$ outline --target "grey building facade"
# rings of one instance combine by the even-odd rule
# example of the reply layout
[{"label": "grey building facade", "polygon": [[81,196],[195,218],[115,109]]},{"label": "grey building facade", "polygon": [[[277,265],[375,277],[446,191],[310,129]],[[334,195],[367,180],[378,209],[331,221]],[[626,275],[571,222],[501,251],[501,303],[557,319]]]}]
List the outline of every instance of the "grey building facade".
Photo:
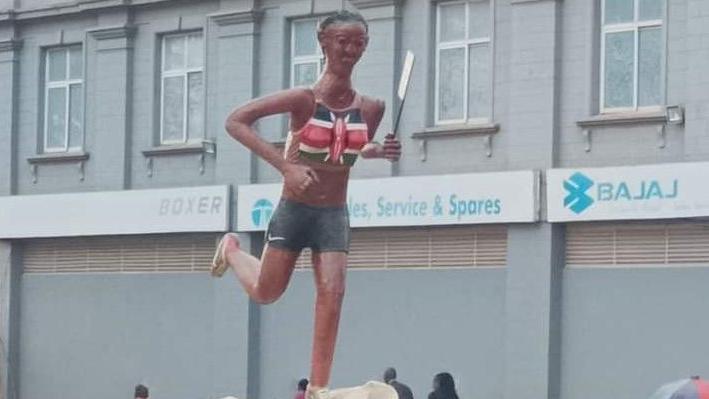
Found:
[{"label": "grey building facade", "polygon": [[[361,161],[353,168],[353,179],[390,179],[533,171],[539,180],[537,221],[476,224],[363,227],[354,231],[352,261],[331,385],[347,386],[378,378],[391,365],[419,398],[428,394],[434,373],[447,370],[455,376],[461,398],[633,398],[647,396],[662,383],[692,375],[709,376],[709,362],[703,349],[709,335],[709,226],[703,213],[634,218],[608,216],[594,221],[559,220],[548,215],[564,198],[550,198],[545,189],[551,170],[653,165],[670,170],[677,164],[695,163],[701,172],[709,156],[709,2],[703,0],[130,0],[0,0],[0,391],[7,399],[59,397],[127,397],[136,383],[148,385],[154,398],[217,398],[280,399],[293,394],[297,380],[308,373],[314,291],[310,269],[299,266],[284,297],[269,307],[252,304],[230,276],[214,281],[206,272],[217,234],[238,226],[239,186],[279,182],[278,173],[224,133],[224,118],[236,104],[294,85],[309,84],[320,71],[322,58],[312,40],[317,19],[343,7],[361,12],[369,22],[370,45],[354,76],[358,91],[386,100],[388,109],[377,136],[392,129],[399,73],[406,49],[418,57],[400,129],[404,152],[399,162]],[[133,213],[109,201],[118,194],[166,198],[163,190],[178,190],[166,206],[173,218],[164,224],[122,225]],[[273,116],[257,124],[263,138],[282,146],[287,119]],[[204,187],[229,187],[222,206],[200,204]],[[460,246],[476,248],[471,257],[453,256],[437,263],[432,253],[454,253],[456,235],[466,235]],[[259,252],[263,233],[242,233],[245,246]],[[202,228],[191,225],[212,211],[224,218]],[[388,246],[369,258],[359,255],[386,237]],[[30,215],[25,223],[6,223],[19,213]],[[407,248],[424,248],[429,252],[404,255]],[[105,219],[89,218],[94,209]]]}]

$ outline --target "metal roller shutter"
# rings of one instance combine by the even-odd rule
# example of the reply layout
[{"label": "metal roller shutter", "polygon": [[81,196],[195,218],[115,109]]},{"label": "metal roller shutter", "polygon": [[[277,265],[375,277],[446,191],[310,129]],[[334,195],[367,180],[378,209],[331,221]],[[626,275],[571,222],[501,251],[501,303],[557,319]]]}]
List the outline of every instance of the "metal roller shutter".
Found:
[{"label": "metal roller shutter", "polygon": [[603,223],[569,224],[566,230],[566,264],[570,266],[654,265],[689,264],[709,264],[709,223],[701,222],[661,223],[643,223]]},{"label": "metal roller shutter", "polygon": [[[472,226],[452,227],[439,227],[352,229],[350,252],[348,258],[348,268],[396,268],[467,267],[505,266],[506,262],[507,242],[507,226]],[[311,267],[311,250],[304,250],[295,266],[300,268]]]},{"label": "metal roller shutter", "polygon": [[25,241],[23,255],[24,273],[87,273],[108,272],[114,273],[129,272],[204,272],[209,270],[217,239],[217,234],[207,233],[205,234],[184,234],[125,236],[36,239]]}]

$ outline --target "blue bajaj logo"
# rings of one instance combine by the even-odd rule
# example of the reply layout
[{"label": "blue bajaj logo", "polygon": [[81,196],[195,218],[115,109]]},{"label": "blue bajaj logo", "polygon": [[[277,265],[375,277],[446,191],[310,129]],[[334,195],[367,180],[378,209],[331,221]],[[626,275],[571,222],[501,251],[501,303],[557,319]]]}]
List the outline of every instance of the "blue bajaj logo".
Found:
[{"label": "blue bajaj logo", "polygon": [[253,223],[256,227],[263,227],[267,225],[272,215],[273,211],[273,204],[266,199],[258,199],[254,204],[252,208],[251,214],[251,218]]},{"label": "blue bajaj logo", "polygon": [[570,179],[564,181],[563,186],[568,194],[564,199],[564,206],[568,208],[575,213],[579,214],[585,210],[594,203],[593,198],[586,193],[594,184],[593,180],[590,179],[578,171],[569,178]]}]

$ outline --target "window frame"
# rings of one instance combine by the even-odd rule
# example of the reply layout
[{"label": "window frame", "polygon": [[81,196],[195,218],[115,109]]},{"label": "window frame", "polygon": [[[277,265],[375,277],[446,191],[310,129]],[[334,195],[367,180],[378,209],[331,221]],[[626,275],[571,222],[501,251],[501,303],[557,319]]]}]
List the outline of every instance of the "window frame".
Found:
[{"label": "window frame", "polygon": [[[599,69],[600,73],[599,80],[599,114],[626,113],[636,113],[659,111],[663,110],[666,102],[666,86],[667,40],[666,33],[667,1],[663,1],[663,14],[661,19],[639,21],[639,15],[640,9],[638,0],[633,0],[633,21],[607,24],[605,12],[607,0],[601,0],[600,25],[600,64]],[[623,32],[633,32],[633,105],[629,107],[605,107],[606,78],[605,74],[606,66],[606,38],[608,33],[620,33]],[[662,58],[661,62],[660,93],[661,103],[656,105],[638,106],[639,74],[639,64],[640,30],[649,28],[660,28],[662,37],[661,50]]]},{"label": "window frame", "polygon": [[297,56],[295,54],[295,42],[296,38],[295,29],[295,25],[300,22],[315,21],[316,30],[315,28],[316,42],[319,23],[325,18],[321,16],[316,17],[310,17],[294,18],[289,20],[290,28],[290,54],[289,61],[290,65],[289,69],[290,73],[289,84],[290,89],[295,87],[295,73],[296,65],[315,63],[317,64],[317,75],[316,80],[322,73],[324,69],[325,57],[320,46],[316,45],[317,55]]},{"label": "window frame", "polygon": [[[455,0],[451,1],[440,1],[435,4],[435,53],[434,104],[434,126],[459,125],[477,125],[489,123],[493,120],[494,110],[494,77],[495,53],[494,49],[495,33],[495,0],[488,0],[490,22],[488,36],[484,38],[468,38],[470,27],[470,0]],[[463,101],[463,118],[440,120],[440,50],[462,48],[465,52],[464,83],[465,90]],[[469,80],[470,58],[470,47],[487,43],[489,54],[489,74],[488,79],[489,99],[490,103],[487,117],[468,118],[468,109],[470,93]],[[441,31],[441,8],[447,6],[465,4],[465,39],[445,42],[440,41]]]},{"label": "window frame", "polygon": [[[161,57],[159,70],[160,88],[159,133],[159,146],[186,144],[192,142],[202,141],[206,133],[206,83],[205,75],[206,53],[206,46],[204,34],[203,30],[193,30],[195,31],[170,33],[164,34],[160,36],[160,53]],[[164,140],[164,134],[165,89],[165,79],[171,77],[184,77],[183,81],[182,140]],[[201,132],[195,137],[189,137],[189,121],[188,117],[189,101],[189,76],[193,73],[201,73],[202,79],[202,119]],[[183,37],[185,47],[184,58],[184,67],[180,69],[174,69],[169,71],[165,71],[165,62],[166,40],[175,37]],[[199,35],[202,41],[202,64],[198,67],[189,67],[187,61],[189,56],[187,42],[188,36]]]},{"label": "window frame", "polygon": [[[84,78],[85,74],[84,49],[83,43],[60,46],[50,47],[44,49],[44,80],[43,114],[43,130],[42,153],[55,153],[78,152],[84,148],[85,117],[85,105]],[[64,142],[64,147],[49,147],[48,143],[49,97],[50,89],[63,88],[65,91],[65,101]],[[78,85],[82,98],[80,118],[82,122],[79,144],[71,147],[69,141],[70,137],[69,125],[70,121],[71,99],[71,87]],[[66,52],[66,75],[64,80],[58,81],[50,81],[50,54],[59,51]],[[70,73],[71,64],[70,53],[72,48],[79,48],[82,68],[81,78],[70,79]]]}]

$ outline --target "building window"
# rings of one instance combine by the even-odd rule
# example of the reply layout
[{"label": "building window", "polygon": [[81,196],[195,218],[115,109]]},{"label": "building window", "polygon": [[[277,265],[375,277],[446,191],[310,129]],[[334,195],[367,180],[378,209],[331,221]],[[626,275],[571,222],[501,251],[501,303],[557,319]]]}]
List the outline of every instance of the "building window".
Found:
[{"label": "building window", "polygon": [[664,0],[604,0],[602,13],[601,66],[601,112],[619,112],[640,110],[659,106],[663,104],[664,48],[663,19],[665,4]]},{"label": "building window", "polygon": [[490,122],[492,111],[492,31],[493,13],[490,0],[472,0],[463,2],[445,2],[437,5],[436,58],[435,124],[458,123],[479,123]]},{"label": "building window", "polygon": [[203,138],[204,132],[204,68],[203,39],[202,32],[186,34],[166,35],[162,40],[161,85],[161,113],[160,144],[178,144]]},{"label": "building window", "polygon": [[324,63],[324,58],[317,39],[317,30],[319,19],[303,19],[291,21],[291,87],[305,86],[309,86],[315,83],[322,71]]},{"label": "building window", "polygon": [[43,148],[44,152],[64,152],[81,149],[83,145],[83,64],[82,48],[80,45],[48,49],[45,53],[44,136]]}]

